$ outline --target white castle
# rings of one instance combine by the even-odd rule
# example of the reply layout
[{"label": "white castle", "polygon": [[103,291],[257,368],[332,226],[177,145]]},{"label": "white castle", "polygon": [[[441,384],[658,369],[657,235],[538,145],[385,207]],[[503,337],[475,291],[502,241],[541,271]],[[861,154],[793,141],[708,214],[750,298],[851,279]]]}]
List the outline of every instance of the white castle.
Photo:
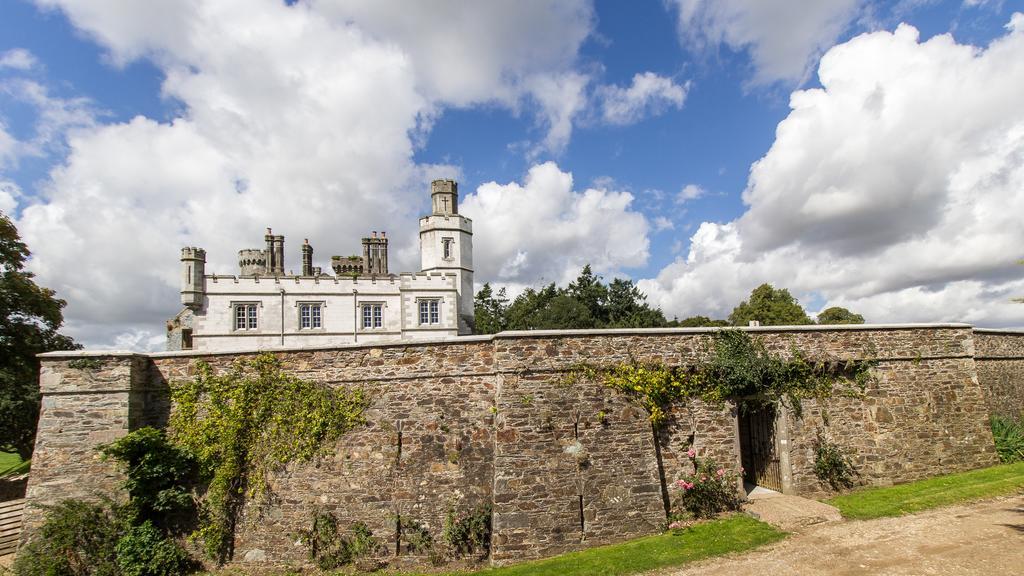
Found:
[{"label": "white castle", "polygon": [[419,219],[421,272],[393,274],[388,272],[388,239],[384,232],[362,239],[362,256],[332,256],[333,276],[313,267],[313,249],[307,241],[302,245],[301,275],[284,274],[284,237],[267,229],[265,249],[244,249],[239,251],[240,275],[205,274],[205,250],[193,247],[181,249],[182,276],[181,303],[186,307],[168,322],[167,350],[193,350],[216,352],[333,345],[347,343],[453,337],[462,334],[471,334],[474,321],[472,244],[472,220],[458,214],[458,184],[451,180],[434,180],[431,186],[432,214]]}]

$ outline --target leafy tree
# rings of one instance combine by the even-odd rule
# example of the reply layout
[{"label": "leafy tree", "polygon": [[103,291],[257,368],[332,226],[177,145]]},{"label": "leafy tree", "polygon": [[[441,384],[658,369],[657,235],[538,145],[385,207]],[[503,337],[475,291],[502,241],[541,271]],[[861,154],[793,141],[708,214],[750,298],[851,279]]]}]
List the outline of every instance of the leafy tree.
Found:
[{"label": "leafy tree", "polygon": [[505,330],[614,328],[631,327],[656,327],[669,325],[660,309],[651,307],[646,301],[646,296],[629,280],[615,278],[608,285],[586,264],[577,278],[563,289],[552,283],[538,289],[528,288],[510,303],[503,288],[495,292],[489,283],[484,285],[475,297],[476,332],[481,334],[494,333]]},{"label": "leafy tree", "polygon": [[586,307],[595,324],[603,324],[608,321],[608,312],[607,304],[609,296],[608,287],[601,283],[601,277],[593,274],[590,265],[586,264],[576,280],[570,283],[564,293]]},{"label": "leafy tree", "polygon": [[73,340],[56,332],[63,323],[62,309],[66,303],[54,296],[54,291],[35,284],[32,273],[23,269],[30,254],[26,244],[22,242],[12,221],[4,214],[0,212],[0,450],[15,451],[24,459],[30,458],[32,452],[39,413],[39,362],[35,355],[47,351],[79,348]]},{"label": "leafy tree", "polygon": [[729,317],[730,324],[737,326],[745,326],[755,320],[764,325],[804,325],[813,323],[796,299],[791,295],[787,289],[776,289],[769,284],[765,283],[753,290],[748,300],[742,302],[734,308]]},{"label": "leafy tree", "polygon": [[536,310],[528,317],[527,322],[529,329],[585,329],[597,327],[597,323],[586,305],[567,294],[559,294],[548,301],[544,307]]},{"label": "leafy tree", "polygon": [[552,283],[539,289],[528,288],[517,297],[508,308],[506,314],[507,321],[506,328],[512,330],[528,330],[539,328],[532,323],[536,318],[538,311],[546,307],[551,300],[558,296],[559,292],[554,283]]},{"label": "leafy tree", "polygon": [[631,280],[620,279],[616,278],[608,285],[607,314],[607,327],[626,327],[630,328],[667,326],[668,323],[660,309],[652,308],[646,302],[646,295],[637,288]]},{"label": "leafy tree", "polygon": [[674,320],[671,324],[675,327],[721,327],[730,326],[729,322],[725,320],[712,319],[706,316],[698,315],[686,318],[682,320]]},{"label": "leafy tree", "polygon": [[474,306],[475,310],[475,332],[479,334],[491,334],[499,332],[505,329],[507,324],[508,299],[506,295],[506,290],[503,286],[495,293],[488,282],[481,289],[475,296]]},{"label": "leafy tree", "polygon": [[822,311],[817,318],[817,323],[822,325],[829,324],[864,324],[865,320],[862,315],[854,313],[843,307],[831,307]]}]

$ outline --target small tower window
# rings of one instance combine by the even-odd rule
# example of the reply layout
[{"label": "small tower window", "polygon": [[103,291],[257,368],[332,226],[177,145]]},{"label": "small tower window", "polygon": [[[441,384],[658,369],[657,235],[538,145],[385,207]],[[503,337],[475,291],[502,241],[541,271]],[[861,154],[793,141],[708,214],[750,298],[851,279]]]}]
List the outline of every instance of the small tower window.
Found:
[{"label": "small tower window", "polygon": [[450,237],[442,238],[443,258],[448,260],[453,258],[452,254],[452,250],[454,239]]},{"label": "small tower window", "polygon": [[322,304],[318,303],[304,303],[299,305],[299,309],[300,329],[318,329],[322,327]]},{"label": "small tower window", "polygon": [[419,325],[435,325],[440,324],[440,316],[439,312],[440,306],[439,307],[440,301],[436,299],[424,299],[419,301]]}]

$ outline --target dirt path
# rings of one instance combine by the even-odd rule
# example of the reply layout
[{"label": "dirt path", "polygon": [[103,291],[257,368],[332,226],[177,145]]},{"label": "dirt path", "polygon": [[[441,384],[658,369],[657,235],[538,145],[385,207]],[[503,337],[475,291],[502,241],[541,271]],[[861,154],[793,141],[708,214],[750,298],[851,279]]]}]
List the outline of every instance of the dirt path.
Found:
[{"label": "dirt path", "polygon": [[717,576],[862,575],[1024,575],[1024,496],[1016,496],[972,504],[939,509],[908,516],[865,521],[850,521],[809,527],[779,543],[746,554],[697,563],[682,570],[658,571],[659,576]]}]

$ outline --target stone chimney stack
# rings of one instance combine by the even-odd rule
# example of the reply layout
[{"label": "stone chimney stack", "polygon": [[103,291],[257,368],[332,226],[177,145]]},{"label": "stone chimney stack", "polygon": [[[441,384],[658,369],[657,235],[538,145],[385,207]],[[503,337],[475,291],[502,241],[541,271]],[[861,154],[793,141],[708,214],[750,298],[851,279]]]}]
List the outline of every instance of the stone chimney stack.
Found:
[{"label": "stone chimney stack", "polygon": [[388,275],[387,250],[387,242],[386,233],[382,232],[379,238],[377,231],[372,231],[372,236],[362,238],[363,252],[363,273],[367,275]]},{"label": "stone chimney stack", "polygon": [[314,276],[313,261],[313,248],[309,243],[308,239],[305,239],[302,249],[302,276]]}]

